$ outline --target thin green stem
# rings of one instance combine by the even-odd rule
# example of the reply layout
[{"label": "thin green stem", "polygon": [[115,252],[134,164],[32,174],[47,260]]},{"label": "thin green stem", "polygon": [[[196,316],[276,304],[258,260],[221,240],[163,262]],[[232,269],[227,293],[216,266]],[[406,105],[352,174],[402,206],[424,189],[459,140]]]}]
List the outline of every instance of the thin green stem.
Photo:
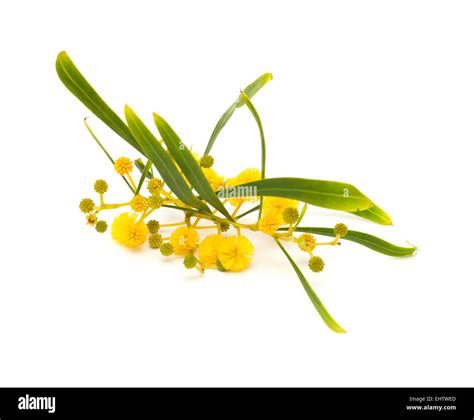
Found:
[{"label": "thin green stem", "polygon": [[[266,155],[266,145],[264,132],[262,123],[258,113],[256,109],[252,103],[250,99],[245,92],[241,92],[240,96],[252,114],[257,124],[259,131],[261,143],[261,173],[262,179],[265,179]],[[260,197],[260,206],[259,210],[258,219],[259,221],[262,215],[263,201],[263,197]]]},{"label": "thin green stem", "polygon": [[235,220],[237,220],[249,214],[258,210],[259,210],[260,206],[261,205],[258,205],[249,210],[244,212],[239,215],[235,217]]},{"label": "thin green stem", "polygon": [[[87,118],[88,117],[84,118],[84,123],[88,131],[92,137],[96,142],[109,159],[113,165],[116,164],[114,160],[99,140],[90,127],[87,122]],[[124,176],[121,177],[133,193],[135,193],[135,191],[133,188]]]}]

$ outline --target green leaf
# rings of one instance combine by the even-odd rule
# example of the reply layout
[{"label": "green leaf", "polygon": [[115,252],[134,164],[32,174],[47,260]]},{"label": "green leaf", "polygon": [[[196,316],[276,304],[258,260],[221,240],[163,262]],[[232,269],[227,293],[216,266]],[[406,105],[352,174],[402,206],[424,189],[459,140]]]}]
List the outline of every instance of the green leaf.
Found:
[{"label": "green leaf", "polygon": [[137,186],[136,192],[135,195],[138,195],[145,180],[146,176],[149,172],[152,166],[152,161],[150,160],[148,160],[146,165],[143,169],[139,182]]},{"label": "green leaf", "polygon": [[117,114],[109,107],[92,87],[80,72],[65,51],[61,51],[58,55],[56,62],[56,70],[60,79],[66,87],[70,91],[91,111],[100,119],[121,137],[141,153],[143,153],[127,126]]},{"label": "green leaf", "polygon": [[[273,79],[273,75],[270,73],[264,73],[258,78],[246,87],[242,92],[250,99],[266,84]],[[244,105],[243,99],[239,96],[236,101],[236,109]]]},{"label": "green leaf", "polygon": [[[257,124],[259,131],[261,142],[261,173],[262,179],[265,179],[266,153],[266,146],[264,133],[262,124],[258,113],[256,109],[249,98],[243,91],[240,96],[242,100],[247,106],[252,114]],[[262,214],[263,202],[263,196],[260,199],[260,207],[259,211],[258,220],[260,220]]]},{"label": "green leaf", "polygon": [[283,246],[279,240],[275,238],[277,244],[286,256],[296,273],[303,287],[314,306],[323,320],[330,329],[337,333],[347,333],[332,317],[326,309],[321,301],[299,268]]},{"label": "green leaf", "polygon": [[301,178],[269,178],[256,181],[225,189],[219,192],[219,197],[226,197],[247,195],[264,196],[273,196],[293,199],[317,206],[331,209],[351,212],[363,210],[375,206],[367,197],[352,185],[344,183],[330,181],[316,180]]},{"label": "green leaf", "polygon": [[294,226],[293,229],[295,229],[299,226],[305,215],[308,207],[306,203],[305,203]]},{"label": "green leaf", "polygon": [[176,162],[185,176],[200,196],[202,198],[228,218],[229,220],[233,220],[222,202],[217,197],[214,191],[211,187],[200,166],[192,154],[168,123],[158,114],[154,113],[154,121],[166,145],[169,152]]},{"label": "green leaf", "polygon": [[[417,249],[416,247],[401,247],[388,242],[372,235],[357,231],[349,230],[346,236],[343,237],[342,240],[348,240],[360,244],[380,253],[390,256],[397,257],[412,256]],[[333,228],[315,227],[297,227],[296,231],[326,236],[331,237],[335,237]],[[281,228],[280,231],[286,231],[288,228]]]},{"label": "green leaf", "polygon": [[210,213],[209,208],[201,201],[195,197],[183,177],[178,170],[174,162],[168,153],[130,107],[125,105],[125,115],[128,126],[139,144],[143,149],[148,159],[152,161],[164,181],[173,192],[181,201],[190,206]]},{"label": "green leaf", "polygon": [[[136,166],[140,173],[143,173],[145,169],[145,165],[140,157],[134,161],[135,168]],[[153,178],[153,172],[151,166],[148,171],[146,173],[146,178],[151,179]]]},{"label": "green leaf", "polygon": [[392,221],[389,215],[382,209],[375,205],[370,208],[365,210],[352,212],[352,214],[376,223],[383,225],[393,225]]},{"label": "green leaf", "polygon": [[247,106],[252,114],[257,124],[259,131],[261,142],[261,171],[262,179],[266,178],[265,177],[266,155],[266,149],[265,138],[262,124],[258,113],[256,109],[252,103],[249,97],[243,91],[240,96],[242,100]]},{"label": "green leaf", "polygon": [[[242,99],[239,94],[239,96],[229,108],[225,112],[221,117],[217,123],[212,133],[205,151],[204,155],[208,155],[210,152],[219,134],[224,127],[230,119],[236,109],[244,105],[244,101]],[[247,96],[248,98],[252,98],[268,81],[272,80],[272,73],[265,73],[245,88],[243,91]]]}]

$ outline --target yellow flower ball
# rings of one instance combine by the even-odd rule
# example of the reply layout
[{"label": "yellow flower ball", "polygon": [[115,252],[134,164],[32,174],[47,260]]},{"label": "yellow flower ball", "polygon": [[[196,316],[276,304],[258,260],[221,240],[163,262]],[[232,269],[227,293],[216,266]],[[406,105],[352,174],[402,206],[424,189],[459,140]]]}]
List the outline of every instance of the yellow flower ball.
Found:
[{"label": "yellow flower ball", "polygon": [[218,254],[218,258],[221,264],[227,271],[236,272],[241,271],[247,267],[253,258],[254,252],[253,244],[244,236],[240,235],[241,236],[232,236],[223,239],[219,247]]},{"label": "yellow flower ball", "polygon": [[286,208],[293,208],[298,209],[298,202],[295,200],[286,198],[278,197],[264,197],[263,202],[262,214],[265,216],[268,215],[273,215],[278,218],[280,225],[284,224],[283,213]]},{"label": "yellow flower ball", "polygon": [[160,179],[156,178],[152,178],[148,183],[147,186],[148,191],[153,195],[156,194],[160,193],[160,192],[164,185],[164,182]]},{"label": "yellow flower ball", "polygon": [[307,252],[311,252],[315,249],[316,245],[316,240],[314,236],[310,234],[306,233],[304,233],[297,239],[297,243],[300,249]]},{"label": "yellow flower ball", "polygon": [[170,239],[170,242],[174,249],[175,254],[180,255],[186,255],[192,252],[197,249],[199,240],[199,236],[197,230],[193,228],[189,227],[181,227],[172,232]]},{"label": "yellow flower ball", "polygon": [[278,228],[280,226],[281,222],[280,218],[275,214],[267,214],[262,217],[259,222],[258,225],[259,230],[264,233],[271,235],[273,235]]},{"label": "yellow flower ball", "polygon": [[221,187],[223,186],[224,182],[224,178],[218,175],[213,169],[209,168],[201,168],[206,178],[210,184],[212,189],[216,191]]},{"label": "yellow flower ball", "polygon": [[130,203],[130,205],[131,209],[135,212],[140,213],[144,211],[148,208],[148,201],[146,197],[139,195],[135,195],[137,196],[134,196]]},{"label": "yellow flower ball", "polygon": [[129,158],[125,157],[121,157],[117,159],[116,159],[114,163],[114,167],[117,173],[122,176],[132,172],[133,168],[133,163]]},{"label": "yellow flower ball", "polygon": [[[226,180],[226,187],[232,187],[259,180],[261,179],[261,172],[257,169],[252,168],[242,171],[236,178],[231,178]],[[248,197],[230,198],[229,201],[232,205],[236,206],[246,201],[252,202],[256,201],[258,197],[254,196],[246,196]]]},{"label": "yellow flower ball", "polygon": [[220,235],[214,234],[216,235],[209,235],[200,243],[198,251],[198,255],[199,259],[205,267],[209,267],[214,266],[218,257],[218,253],[219,247],[221,243],[224,238]]},{"label": "yellow flower ball", "polygon": [[116,217],[111,228],[112,237],[120,244],[126,247],[134,248],[142,245],[146,240],[148,236],[148,226],[142,221],[136,221],[137,214],[133,213],[123,213]]}]

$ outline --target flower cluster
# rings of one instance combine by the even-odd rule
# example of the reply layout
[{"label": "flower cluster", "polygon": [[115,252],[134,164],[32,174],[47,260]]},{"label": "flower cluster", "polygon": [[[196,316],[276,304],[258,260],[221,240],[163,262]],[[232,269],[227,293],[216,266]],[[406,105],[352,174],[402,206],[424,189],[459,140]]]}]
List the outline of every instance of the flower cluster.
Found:
[{"label": "flower cluster", "polygon": [[[242,230],[258,231],[275,238],[296,244],[301,250],[309,255],[308,266],[313,272],[321,272],[324,267],[324,261],[313,253],[317,245],[336,245],[347,232],[347,227],[341,223],[337,224],[334,229],[335,239],[330,242],[318,242],[312,234],[306,233],[296,236],[295,229],[300,220],[299,202],[292,199],[276,197],[263,197],[261,215],[257,223],[246,224],[221,218],[214,213],[209,215],[197,213],[179,200],[172,192],[167,190],[163,180],[143,173],[143,167],[140,176],[141,184],[145,184],[148,194],[142,195],[145,188],[139,189],[132,175],[135,166],[131,159],[122,156],[113,162],[117,174],[125,177],[134,192],[128,201],[121,203],[106,203],[104,198],[108,188],[107,181],[100,179],[94,182],[93,189],[99,196],[97,206],[92,198],[83,198],[79,204],[80,210],[86,214],[86,223],[100,233],[106,232],[108,228],[107,221],[98,219],[102,211],[128,207],[128,210],[117,215],[111,224],[111,236],[119,244],[128,248],[137,248],[147,244],[152,249],[160,250],[161,255],[168,257],[174,255],[183,259],[183,265],[188,269],[195,268],[201,272],[210,269],[229,272],[243,271],[252,261],[255,252],[253,243],[242,234]],[[246,169],[234,177],[225,179],[213,169],[214,159],[209,154],[202,157],[193,154],[195,159],[199,162],[204,175],[213,189],[218,190],[224,187],[233,187],[261,179],[260,171],[254,168]],[[238,220],[238,212],[248,203],[254,203],[260,199],[256,196],[237,196],[222,201],[231,207],[233,217]],[[162,223],[156,219],[157,212],[164,205],[169,209],[178,209],[183,215],[183,220],[172,223]],[[211,234],[204,235],[205,230],[215,230]],[[145,174],[151,178],[144,182]],[[203,227],[202,222],[208,223]]]},{"label": "flower cluster", "polygon": [[[109,230],[109,226],[102,216],[104,211],[122,209],[110,224],[111,237],[119,244],[128,248],[148,247],[165,257],[180,258],[186,269],[196,269],[202,273],[209,268],[225,272],[240,272],[250,265],[257,251],[245,232],[259,233],[271,238],[280,249],[296,273],[306,293],[328,327],[339,333],[346,332],[330,315],[283,244],[285,243],[306,254],[308,269],[316,273],[323,271],[325,264],[318,252],[318,247],[339,245],[342,237],[383,254],[398,257],[413,255],[417,247],[400,247],[366,233],[349,230],[343,223],[337,223],[334,228],[301,226],[308,204],[349,213],[382,225],[392,225],[391,217],[352,184],[324,180],[286,177],[269,178],[265,175],[266,159],[266,142],[261,120],[250,99],[273,78],[270,73],[264,73],[245,88],[218,121],[212,133],[203,156],[198,155],[187,148],[167,122],[158,114],[153,114],[153,120],[161,138],[157,138],[129,106],[124,107],[124,121],[105,103],[79,71],[65,51],[58,54],[56,70],[63,84],[100,119],[142,156],[149,159],[145,164],[140,158],[134,161],[125,156],[114,160],[85,121],[88,131],[113,164],[116,171],[132,193],[121,203],[111,203],[105,199],[110,187],[104,179],[94,181],[93,188],[98,198],[83,198],[78,206],[85,215],[85,223],[101,234]],[[261,169],[249,168],[227,179],[214,169],[214,158],[209,154],[220,132],[227,123],[236,109],[245,105],[257,123],[260,139]],[[170,223],[161,218],[164,211],[178,213],[178,217]],[[332,237],[328,242],[320,241],[314,234]],[[160,178],[154,175],[154,170],[159,172]]]}]

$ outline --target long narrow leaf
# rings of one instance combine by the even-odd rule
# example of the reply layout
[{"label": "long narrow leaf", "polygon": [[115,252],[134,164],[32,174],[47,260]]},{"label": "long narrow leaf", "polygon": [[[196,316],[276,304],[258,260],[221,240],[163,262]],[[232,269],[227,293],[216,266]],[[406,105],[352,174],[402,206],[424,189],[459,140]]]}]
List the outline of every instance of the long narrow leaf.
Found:
[{"label": "long narrow leaf", "polygon": [[[265,179],[266,153],[266,146],[264,133],[263,128],[260,117],[256,109],[252,103],[250,99],[245,93],[246,92],[241,92],[240,99],[246,104],[253,116],[257,124],[259,131],[261,143],[261,175],[262,179]],[[263,204],[263,196],[260,199],[260,207],[258,216],[258,220],[260,220],[262,214]]]},{"label": "long narrow leaf", "polygon": [[293,199],[317,206],[337,210],[351,212],[368,209],[374,205],[367,197],[356,188],[349,184],[338,182],[300,178],[268,178],[228,188],[219,192],[220,197],[237,196],[247,194],[254,191],[256,196],[273,196]]},{"label": "long narrow leaf", "polygon": [[209,208],[193,194],[183,177],[179,172],[172,159],[159,142],[130,107],[125,106],[125,115],[127,123],[134,137],[143,149],[148,159],[152,161],[164,181],[177,197],[186,204],[204,211],[210,212]]},{"label": "long narrow leaf", "polygon": [[[397,257],[412,256],[417,249],[416,247],[401,247],[388,242],[372,235],[357,231],[349,230],[346,236],[343,237],[342,240],[348,240],[362,245],[377,252],[390,256]],[[332,228],[318,227],[297,227],[296,231],[326,236],[331,237],[335,237],[334,231]],[[280,231],[286,231],[288,228],[281,228]]]},{"label": "long narrow leaf", "polygon": [[80,72],[65,51],[61,51],[58,55],[56,62],[56,70],[59,77],[68,90],[69,90],[91,111],[100,119],[121,137],[141,153],[141,149],[128,128],[122,120],[104,101],[92,87]]},{"label": "long narrow leaf", "polygon": [[[135,168],[136,166],[140,173],[143,173],[145,169],[145,165],[141,159],[142,158],[139,158],[134,161]],[[153,171],[151,166],[148,171],[146,173],[146,178],[151,179],[153,178]]]},{"label": "long narrow leaf", "polygon": [[[273,75],[270,73],[264,73],[258,78],[246,87],[243,91],[247,96],[250,99],[266,84],[273,79]],[[236,108],[240,108],[244,105],[244,101],[239,97],[236,101]]]},{"label": "long narrow leaf", "polygon": [[[212,133],[207,145],[204,155],[208,155],[210,152],[219,134],[224,127],[230,119],[236,109],[244,105],[243,99],[239,96],[229,108],[225,112],[221,117],[217,123]],[[250,98],[252,98],[268,81],[272,80],[272,73],[265,73],[258,78],[244,89],[243,92]]]},{"label": "long narrow leaf", "polygon": [[138,195],[139,194],[142,186],[145,180],[146,176],[149,172],[152,166],[152,161],[150,160],[148,160],[142,172],[138,185],[137,184],[136,195]]},{"label": "long narrow leaf", "polygon": [[308,203],[305,203],[294,226],[293,229],[295,229],[299,226],[305,215],[308,207],[307,204]]},{"label": "long narrow leaf", "polygon": [[262,179],[265,179],[266,153],[266,149],[265,138],[263,128],[260,117],[256,109],[252,103],[250,99],[245,93],[246,92],[241,92],[240,99],[246,104],[253,116],[257,124],[259,131],[261,143],[261,171]]},{"label": "long narrow leaf", "polygon": [[337,333],[347,333],[332,317],[329,313],[324,306],[322,302],[314,291],[309,283],[297,265],[277,238],[274,238],[277,244],[286,256],[296,273],[302,285],[311,301],[321,317],[328,327],[332,330]]},{"label": "long narrow leaf", "polygon": [[228,218],[229,220],[233,220],[222,202],[217,197],[214,191],[211,187],[200,166],[188,148],[184,144],[168,123],[158,114],[153,113],[155,124],[166,145],[169,152],[176,162],[185,176],[200,196],[202,198]]}]

